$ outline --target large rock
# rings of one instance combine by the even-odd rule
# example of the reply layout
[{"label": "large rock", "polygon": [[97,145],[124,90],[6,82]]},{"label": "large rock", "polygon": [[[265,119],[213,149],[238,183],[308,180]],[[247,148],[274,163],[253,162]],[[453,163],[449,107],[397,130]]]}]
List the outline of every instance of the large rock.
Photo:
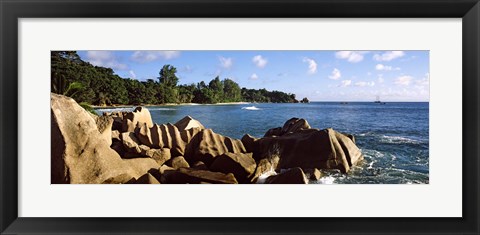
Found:
[{"label": "large rock", "polygon": [[103,181],[102,184],[127,184],[135,182],[136,180],[132,175],[128,174],[122,174],[120,175],[116,175],[118,176],[111,177]]},{"label": "large rock", "polygon": [[302,130],[310,129],[311,128],[307,121],[304,119],[296,118],[292,118],[286,122],[282,128],[282,134],[284,134],[292,132],[296,132]]},{"label": "large rock", "polygon": [[267,131],[264,135],[264,137],[279,136],[280,136],[284,133],[282,133],[282,128],[280,127],[275,127],[277,128],[272,128],[268,130]]},{"label": "large rock", "polygon": [[338,140],[338,145],[334,145],[336,146],[340,145],[346,158],[349,165],[349,166],[353,166],[354,165],[358,162],[363,159],[363,156],[360,150],[356,145],[355,142],[355,138],[351,135],[346,135],[339,132],[334,131],[336,139]]},{"label": "large rock", "polygon": [[160,168],[160,166],[154,159],[150,158],[134,158],[130,159],[122,159],[124,163],[131,167],[134,172],[137,179],[141,176],[147,173],[152,170],[156,170]]},{"label": "large rock", "polygon": [[251,177],[251,181],[252,183],[256,183],[261,176],[267,176],[274,175],[276,174],[275,170],[277,167],[279,159],[278,157],[274,157],[270,159],[266,158],[261,159],[258,163],[254,173]]},{"label": "large rock", "polygon": [[205,129],[205,127],[198,121],[189,116],[186,116],[180,120],[176,123],[174,125],[181,131],[187,130],[193,128]]},{"label": "large rock", "polygon": [[189,163],[193,163],[197,161],[202,161],[208,166],[210,166],[214,159],[216,157],[225,153],[246,153],[245,148],[240,140],[234,139],[220,135],[215,133],[210,129],[203,129],[200,133],[196,134],[192,140],[188,144],[186,148],[184,157]]},{"label": "large rock", "polygon": [[314,168],[312,169],[305,169],[303,170],[307,178],[311,180],[317,181],[321,178],[322,174],[318,169]]},{"label": "large rock", "polygon": [[265,181],[265,184],[305,184],[309,183],[304,173],[301,168],[297,167],[295,168],[289,169],[279,174],[272,176],[268,177]]},{"label": "large rock", "polygon": [[284,126],[270,129],[265,133],[264,137],[279,136],[281,136],[287,133],[291,133],[296,132],[302,130],[310,129],[311,128],[307,121],[304,119],[294,118],[292,118],[285,122]]},{"label": "large rock", "polygon": [[192,184],[206,183],[221,184],[236,184],[238,183],[233,174],[226,174],[218,172],[213,172],[204,170],[200,170],[188,168],[180,168],[176,171],[166,170],[164,173],[166,183],[175,184],[183,184],[187,183]]},{"label": "large rock", "polygon": [[307,129],[289,133],[279,136],[265,137],[254,142],[252,149],[254,157],[257,161],[263,158],[267,158],[273,154],[278,154],[280,157],[278,168],[284,169],[298,167],[305,169],[315,168],[322,169],[338,169],[343,172],[348,172],[351,166],[355,164],[363,158],[361,152],[351,139],[346,136],[331,129],[317,130],[319,129]]},{"label": "large rock", "polygon": [[166,148],[161,148],[163,149],[151,149],[146,151],[145,155],[152,158],[153,159],[160,165],[162,165],[166,162],[171,159],[171,154],[170,149]]},{"label": "large rock", "polygon": [[160,183],[154,176],[149,173],[147,173],[137,179],[137,180],[133,182],[131,183],[138,184],[160,184]]},{"label": "large rock", "polygon": [[176,158],[171,159],[165,163],[166,165],[171,167],[175,169],[182,168],[188,168],[190,167],[189,163],[182,157],[180,156],[178,157],[174,157]]},{"label": "large rock", "polygon": [[247,152],[253,152],[255,147],[255,143],[258,139],[248,134],[245,134],[241,139],[241,141],[245,148]]},{"label": "large rock", "polygon": [[122,142],[114,141],[110,147],[117,152],[120,156],[120,157],[124,156],[127,152],[127,151],[124,146]]},{"label": "large rock", "polygon": [[249,182],[249,177],[255,172],[256,166],[256,162],[252,157],[252,153],[225,153],[215,158],[209,169],[213,171],[225,173],[233,173],[236,179],[241,183],[245,183]]},{"label": "large rock", "polygon": [[120,132],[118,130],[114,130],[111,133],[112,142],[113,141],[121,142],[122,141],[120,136]]},{"label": "large rock", "polygon": [[132,178],[138,178],[142,174],[138,174],[134,171],[122,160],[117,152],[110,148],[111,136],[109,140],[99,131],[96,123],[92,116],[80,106],[71,98],[51,93],[51,183],[56,184],[62,183],[83,184],[97,184],[107,182],[124,183]]},{"label": "large rock", "polygon": [[107,141],[111,146],[113,137],[112,133],[112,129],[113,121],[114,121],[112,117],[104,116],[95,116],[94,120],[95,120],[97,127],[103,138],[107,140]]},{"label": "large rock", "polygon": [[194,128],[192,128],[180,131],[180,135],[185,144],[187,144],[192,140],[194,136],[203,130],[202,128],[196,127]]},{"label": "large rock", "polygon": [[192,165],[192,168],[200,170],[208,170],[208,167],[205,165],[206,164],[200,161],[198,161],[196,162]]},{"label": "large rock", "polygon": [[123,132],[123,120],[124,112],[113,112],[111,113],[105,112],[104,111],[103,116],[107,116],[112,118],[113,119],[112,130],[117,130],[115,131]]},{"label": "large rock", "polygon": [[120,137],[125,148],[128,152],[133,153],[140,154],[142,150],[140,147],[140,141],[138,140],[133,132],[123,132],[125,133],[121,133]]},{"label": "large rock", "polygon": [[122,124],[122,132],[133,132],[137,126],[138,125],[142,125],[144,122],[149,128],[153,126],[152,118],[148,109],[143,107],[138,107],[132,112],[127,112],[123,113]]},{"label": "large rock", "polygon": [[[153,159],[157,161],[161,165],[167,161],[171,158],[171,150],[167,148],[161,148],[153,149],[146,145],[141,143],[141,142],[133,132],[125,132],[120,135],[122,140],[123,146],[126,151],[122,156],[122,158],[135,158],[148,157]],[[121,153],[120,151],[121,149],[116,145],[112,146],[117,152]]]},{"label": "large rock", "polygon": [[178,169],[175,169],[165,164],[166,165],[162,165],[158,170],[158,172],[162,175],[167,173],[168,172],[173,172],[177,170]]},{"label": "large rock", "polygon": [[160,125],[154,124],[151,128],[146,123],[142,124],[139,124],[135,130],[135,134],[139,142],[152,148],[167,148],[171,149],[172,156],[183,156],[185,152],[186,144],[202,129],[198,128],[189,128],[189,129],[180,131],[175,125],[169,123]]}]

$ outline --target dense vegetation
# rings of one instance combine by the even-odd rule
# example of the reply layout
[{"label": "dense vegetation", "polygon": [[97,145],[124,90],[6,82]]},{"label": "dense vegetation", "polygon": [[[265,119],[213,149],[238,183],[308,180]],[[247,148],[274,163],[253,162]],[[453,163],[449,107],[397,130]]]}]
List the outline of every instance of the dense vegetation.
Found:
[{"label": "dense vegetation", "polygon": [[122,78],[115,74],[113,70],[109,68],[95,66],[82,60],[75,51],[52,51],[51,56],[51,91],[60,94],[67,93],[78,102],[88,103],[96,105],[128,104],[132,105],[147,104],[184,103],[204,103],[237,102],[243,101],[250,102],[296,103],[295,94],[289,94],[278,91],[268,91],[264,88],[259,90],[242,88],[232,80],[227,78],[222,80],[217,76],[207,84],[203,81],[196,84],[178,85],[179,79],[176,75],[177,69],[170,65],[165,65],[160,69],[158,81],[151,79],[144,81],[139,81],[135,79]]}]

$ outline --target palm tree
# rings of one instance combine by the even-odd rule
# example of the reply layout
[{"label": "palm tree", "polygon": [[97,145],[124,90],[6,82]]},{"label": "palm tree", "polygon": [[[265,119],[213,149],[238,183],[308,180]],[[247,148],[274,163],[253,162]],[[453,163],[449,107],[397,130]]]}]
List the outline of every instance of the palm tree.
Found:
[{"label": "palm tree", "polygon": [[[70,82],[67,87],[66,83],[67,83],[66,79],[62,76],[54,76],[51,87],[53,93],[62,94],[62,95],[70,97],[74,99],[74,97],[78,92],[83,91],[85,87],[82,83],[78,82]],[[79,105],[87,111],[93,114],[97,115],[95,111],[91,105],[89,103],[85,102],[80,102]]]}]

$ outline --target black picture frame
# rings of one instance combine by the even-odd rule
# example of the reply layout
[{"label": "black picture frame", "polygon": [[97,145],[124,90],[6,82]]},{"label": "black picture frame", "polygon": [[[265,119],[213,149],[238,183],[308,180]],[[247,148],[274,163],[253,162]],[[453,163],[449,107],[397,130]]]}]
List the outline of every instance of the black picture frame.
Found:
[{"label": "black picture frame", "polygon": [[[129,0],[112,1],[76,0],[0,0],[1,27],[0,32],[1,37],[0,122],[0,162],[1,176],[0,191],[1,195],[0,230],[1,234],[24,234],[28,233],[51,234],[87,233],[92,234],[108,233],[113,234],[188,234],[192,233],[215,234],[244,234],[299,234],[303,233],[324,234],[479,234],[479,153],[479,126],[480,6],[477,0],[280,0],[175,0],[145,0],[141,1]],[[375,18],[379,17],[394,18],[462,18],[463,39],[462,116],[462,162],[463,166],[462,179],[462,218],[32,218],[18,217],[18,117],[18,18],[46,18],[86,18],[161,17],[257,17],[261,18],[298,17],[328,17],[343,18],[364,17]]]}]

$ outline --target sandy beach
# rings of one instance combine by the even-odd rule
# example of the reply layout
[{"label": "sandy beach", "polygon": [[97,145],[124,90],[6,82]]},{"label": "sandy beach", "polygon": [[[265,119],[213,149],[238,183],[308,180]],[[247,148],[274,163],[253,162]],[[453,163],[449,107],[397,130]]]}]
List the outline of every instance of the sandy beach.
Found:
[{"label": "sandy beach", "polygon": [[140,106],[147,107],[152,107],[171,106],[179,106],[184,105],[182,106],[195,105],[233,105],[252,104],[249,102],[226,102],[222,103],[209,104],[191,103],[176,103],[156,104],[150,104],[130,105],[117,105],[97,106],[93,105],[91,106],[95,109],[108,108],[132,108]]}]

